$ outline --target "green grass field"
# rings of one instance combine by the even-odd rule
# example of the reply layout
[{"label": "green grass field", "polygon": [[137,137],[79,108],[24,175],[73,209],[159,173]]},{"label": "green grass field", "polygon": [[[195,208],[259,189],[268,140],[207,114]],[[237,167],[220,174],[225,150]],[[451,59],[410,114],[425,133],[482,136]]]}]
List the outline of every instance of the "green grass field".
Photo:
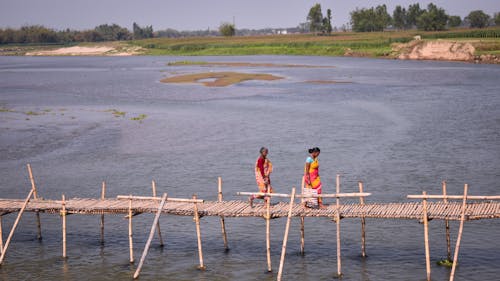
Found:
[{"label": "green grass field", "polygon": [[412,40],[414,36],[419,35],[425,40],[432,40],[441,39],[461,41],[467,41],[475,46],[478,54],[498,54],[500,50],[500,27],[487,29],[458,29],[441,32],[423,32],[415,30],[407,31],[397,31],[362,33],[346,32],[334,33],[328,36],[320,36],[309,34],[232,37],[207,37],[185,38],[159,38],[135,41],[129,43],[145,48],[145,55],[188,55],[192,56],[203,55],[308,55],[331,56],[342,56],[347,54],[351,56],[386,57],[396,56],[392,50],[392,43],[406,43]]}]

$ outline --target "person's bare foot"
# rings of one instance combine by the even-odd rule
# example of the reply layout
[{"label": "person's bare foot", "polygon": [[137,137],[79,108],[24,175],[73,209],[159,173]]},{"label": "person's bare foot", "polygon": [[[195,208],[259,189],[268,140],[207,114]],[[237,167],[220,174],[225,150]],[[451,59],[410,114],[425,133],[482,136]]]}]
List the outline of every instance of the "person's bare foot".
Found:
[{"label": "person's bare foot", "polygon": [[319,209],[325,209],[328,207],[323,204],[319,204]]}]

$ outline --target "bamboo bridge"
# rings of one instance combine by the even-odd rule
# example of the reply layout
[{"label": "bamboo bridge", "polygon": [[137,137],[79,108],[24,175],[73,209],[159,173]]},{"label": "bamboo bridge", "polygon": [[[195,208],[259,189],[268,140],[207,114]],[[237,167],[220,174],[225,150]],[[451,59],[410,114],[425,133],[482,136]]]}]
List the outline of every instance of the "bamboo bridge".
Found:
[{"label": "bamboo bridge", "polygon": [[[341,219],[350,218],[361,218],[361,244],[362,256],[365,257],[365,218],[389,219],[415,219],[423,223],[426,260],[427,279],[430,280],[430,264],[428,222],[433,219],[445,220],[448,251],[448,261],[453,262],[449,280],[453,280],[456,266],[464,221],[500,218],[500,201],[500,196],[467,196],[468,185],[464,185],[464,193],[460,195],[446,195],[446,182],[442,183],[443,195],[427,195],[425,191],[420,195],[408,195],[408,199],[418,199],[422,201],[387,203],[365,203],[364,198],[372,194],[363,192],[363,183],[359,182],[359,193],[340,193],[340,175],[336,179],[336,193],[316,195],[296,194],[295,188],[288,194],[238,192],[242,196],[264,196],[269,199],[264,203],[251,206],[248,201],[237,200],[223,201],[221,177],[218,182],[218,201],[208,201],[195,198],[169,198],[165,192],[162,197],[156,197],[156,186],[154,180],[152,184],[153,196],[120,195],[115,198],[105,198],[106,186],[103,181],[101,198],[78,198],[66,199],[63,194],[61,200],[51,200],[38,197],[37,190],[30,165],[27,165],[32,187],[26,199],[12,199],[0,198],[0,266],[3,262],[6,252],[23,212],[33,212],[37,215],[38,236],[41,240],[41,225],[39,213],[45,213],[62,215],[63,257],[66,258],[66,219],[69,214],[101,215],[101,242],[104,238],[104,215],[117,214],[125,214],[129,222],[129,234],[130,262],[134,264],[132,224],[132,217],[144,213],[155,214],[149,236],[133,278],[138,277],[156,231],[163,246],[159,221],[160,215],[165,214],[194,217],[198,241],[199,268],[204,269],[200,223],[200,218],[207,216],[219,217],[225,249],[229,249],[224,217],[262,217],[266,219],[266,240],[268,271],[272,271],[270,255],[270,219],[286,217],[287,219],[277,280],[281,280],[284,264],[291,217],[299,217],[301,221],[301,252],[304,253],[304,217],[322,217],[331,218],[337,225],[337,275],[342,276],[341,265],[340,228]],[[304,200],[321,196],[325,198],[335,198],[335,202],[323,208],[309,208],[304,205]],[[11,213],[18,213],[5,244],[3,239],[1,217]],[[461,221],[454,252],[453,261],[451,255],[450,234],[448,220]],[[289,198],[290,202],[279,202],[271,203],[273,197]],[[353,198],[360,201],[340,203],[340,199]],[[301,204],[296,204],[296,199],[300,199]],[[428,201],[434,199],[440,201]]]}]

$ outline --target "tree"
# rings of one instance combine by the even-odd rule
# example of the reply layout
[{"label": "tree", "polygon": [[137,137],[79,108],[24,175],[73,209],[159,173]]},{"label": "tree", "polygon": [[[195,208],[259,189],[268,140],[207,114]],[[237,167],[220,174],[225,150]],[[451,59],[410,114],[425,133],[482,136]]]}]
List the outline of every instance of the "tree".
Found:
[{"label": "tree", "polygon": [[393,26],[399,29],[405,29],[407,25],[407,14],[406,10],[399,5],[397,5],[393,13]]},{"label": "tree", "polygon": [[331,10],[329,9],[327,9],[327,15],[323,20],[323,27],[322,29],[324,33],[326,33],[330,34],[332,31],[331,18],[332,20]]},{"label": "tree", "polygon": [[500,26],[500,12],[496,13],[495,13],[494,17],[494,21],[496,25],[496,26]]},{"label": "tree", "polygon": [[422,13],[425,11],[421,9],[418,3],[415,4],[411,5],[409,5],[407,15],[407,28],[412,28],[416,26],[417,24],[417,18],[422,15]]},{"label": "tree", "polygon": [[235,27],[233,24],[227,23],[222,23],[219,27],[219,31],[222,35],[227,37],[234,36],[235,34]]},{"label": "tree", "polygon": [[470,27],[475,28],[483,28],[488,26],[489,24],[490,16],[486,14],[481,10],[476,10],[471,12],[470,12],[468,16],[464,19],[469,23]]},{"label": "tree", "polygon": [[357,32],[361,32],[382,31],[391,23],[391,16],[387,13],[387,9],[385,5],[382,5],[375,8],[365,9],[357,9],[351,12],[351,21],[352,29]]},{"label": "tree", "polygon": [[461,25],[462,21],[461,17],[459,16],[450,16],[448,19],[448,26],[451,27],[457,27]]},{"label": "tree", "polygon": [[133,25],[133,38],[136,39],[140,39],[153,38],[154,35],[152,26],[147,26],[143,28],[138,25],[138,24],[134,22]]},{"label": "tree", "polygon": [[321,9],[321,5],[317,3],[312,7],[311,7],[307,17],[307,20],[309,24],[310,30],[310,32],[318,32],[322,31],[323,23],[323,17]]},{"label": "tree", "polygon": [[448,16],[444,9],[438,7],[432,3],[430,3],[427,8],[417,19],[417,28],[422,30],[429,31],[439,31],[444,30],[448,21]]}]

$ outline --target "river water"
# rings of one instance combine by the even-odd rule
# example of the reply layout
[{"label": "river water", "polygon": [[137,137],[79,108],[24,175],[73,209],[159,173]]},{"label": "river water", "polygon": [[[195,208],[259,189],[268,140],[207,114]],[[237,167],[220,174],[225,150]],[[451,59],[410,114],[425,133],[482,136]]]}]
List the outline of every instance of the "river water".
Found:
[{"label": "river water", "polygon": [[[449,194],[461,194],[465,183],[469,183],[469,195],[498,195],[500,176],[500,70],[498,66],[443,62],[382,60],[377,59],[273,56],[241,57],[0,57],[0,198],[25,198],[30,188],[25,163],[32,165],[40,196],[47,198],[99,197],[101,182],[106,180],[108,197],[126,194],[151,195],[151,180],[156,180],[159,193],[167,192],[171,197],[190,197],[195,193],[202,199],[216,200],[217,176],[223,177],[225,200],[244,199],[235,195],[237,191],[256,191],[253,168],[260,146],[268,146],[274,167],[273,184],[277,192],[289,193],[293,186],[299,186],[307,148],[317,146],[321,148],[320,164],[325,193],[335,192],[335,174],[341,174],[341,191],[356,192],[358,179],[364,181],[366,191],[373,194],[367,202],[406,201],[407,194],[441,193],[441,180],[447,180]],[[54,215],[41,214],[43,241],[37,241],[35,216],[29,212],[23,216],[0,271],[1,280],[130,280],[136,265],[129,265],[127,222],[122,216],[106,216],[104,247],[99,242],[99,216],[68,216],[68,260],[61,259],[61,219]],[[162,248],[154,241],[141,275],[141,280],[274,280],[277,272],[285,219],[271,221],[273,274],[266,273],[265,222],[262,218],[226,219],[230,250],[225,254],[217,218],[204,217],[201,225],[206,272],[195,269],[198,263],[195,225],[190,217],[163,216],[160,222],[167,246]],[[416,221],[367,219],[367,259],[360,258],[360,220],[344,219],[341,227],[343,280],[425,280],[425,259],[423,226]],[[306,256],[299,255],[299,221],[292,221],[283,279],[288,280],[332,280],[336,273],[335,224],[324,218],[308,218],[306,222]],[[500,274],[500,224],[496,219],[466,222],[455,280],[496,280]],[[206,71],[232,71],[274,74],[285,78],[277,81],[249,81],[224,88],[210,88],[195,84],[164,84],[158,81],[167,76]],[[447,257],[443,221],[431,221],[430,226],[432,280],[447,280],[450,269],[437,266],[435,262]],[[325,66],[310,68],[270,66],[251,67],[167,66],[168,62],[180,60],[290,64]],[[134,218],[134,247],[136,261],[140,256],[154,216],[145,214]],[[12,214],[3,217],[4,240],[16,216]],[[333,84],[305,83],[311,79],[345,82]],[[452,246],[458,232],[458,223],[451,222]],[[130,120],[142,114],[147,116],[142,120]]]}]

